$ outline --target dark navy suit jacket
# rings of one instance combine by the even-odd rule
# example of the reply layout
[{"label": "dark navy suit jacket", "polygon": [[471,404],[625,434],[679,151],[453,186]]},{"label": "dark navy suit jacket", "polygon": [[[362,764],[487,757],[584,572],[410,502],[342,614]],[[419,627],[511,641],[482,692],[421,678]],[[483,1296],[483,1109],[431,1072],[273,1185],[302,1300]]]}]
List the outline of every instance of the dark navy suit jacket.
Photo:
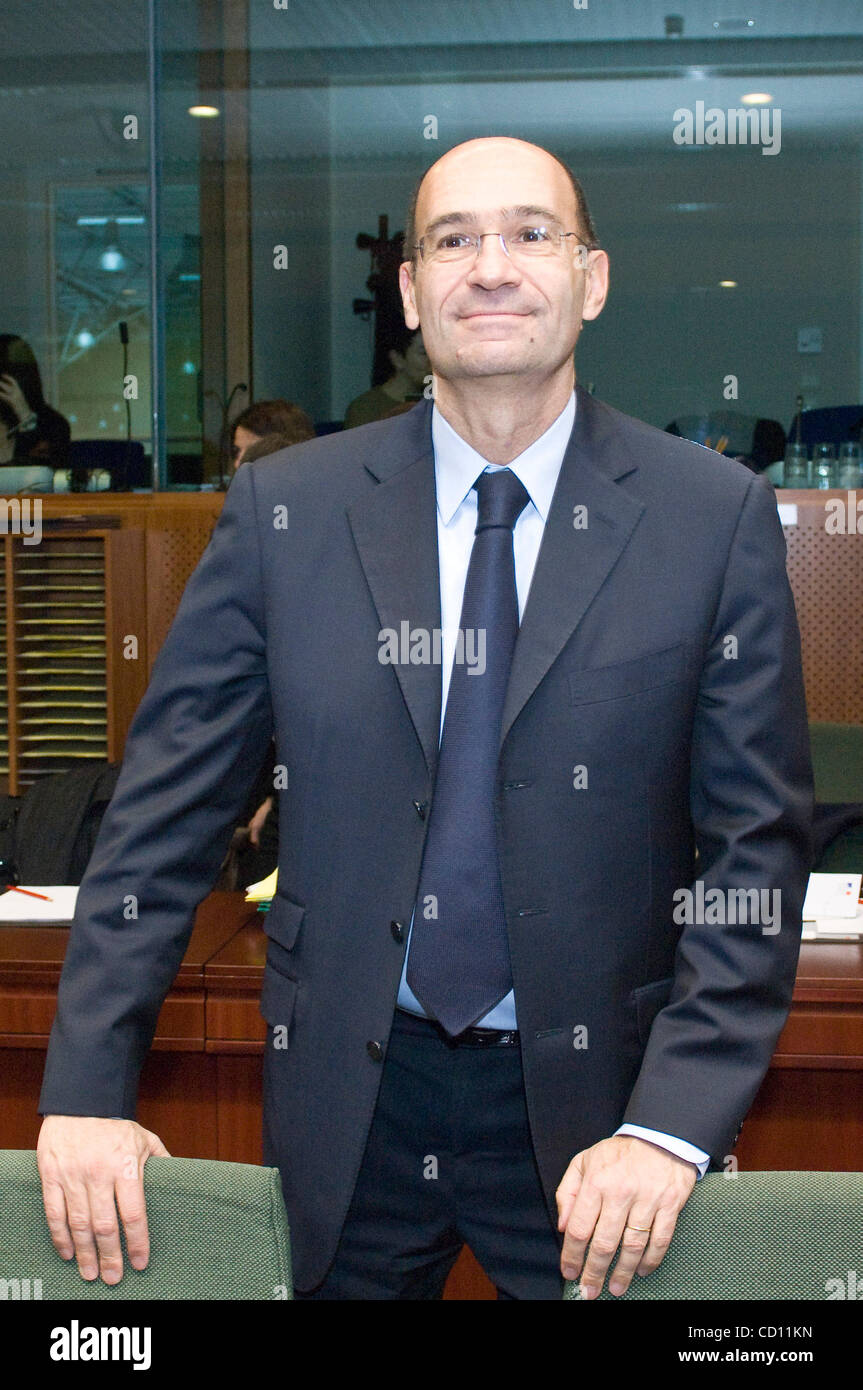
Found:
[{"label": "dark navy suit jacket", "polygon": [[[810,852],[812,782],[797,623],[785,569],[784,540],[770,483],[736,462],[624,416],[578,389],[577,410],[520,628],[503,721],[496,800],[501,868],[533,1145],[549,1205],[570,1158],[628,1121],[684,1138],[723,1161],[761,1081],[791,1001]],[[440,668],[380,662],[380,630],[441,625],[430,401],[397,418],[299,445],[238,470],[209,544],[187,586],[130,731],[122,773],[79,893],[39,1105],[40,1113],[135,1116],[137,1083],[161,1004],[182,960],[196,907],[210,889],[272,732],[289,784],[280,794],[279,891],[263,924],[269,939],[261,1009],[270,1026],[264,1069],[265,1162],[279,1164],[292,1230],[296,1286],[306,1290],[322,1278],[336,1248],[373,1115],[402,966],[405,932],[415,895],[434,782],[440,717]],[[675,921],[675,893],[699,877],[706,887],[781,890],[781,929]]]}]

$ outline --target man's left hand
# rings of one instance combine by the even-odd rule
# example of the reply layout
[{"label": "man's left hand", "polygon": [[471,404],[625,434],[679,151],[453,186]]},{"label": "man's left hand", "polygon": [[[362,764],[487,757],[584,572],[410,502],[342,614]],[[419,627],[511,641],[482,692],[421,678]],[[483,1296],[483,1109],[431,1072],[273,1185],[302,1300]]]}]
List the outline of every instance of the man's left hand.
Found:
[{"label": "man's left hand", "polygon": [[559,1213],[558,1229],[565,1232],[560,1266],[565,1279],[581,1277],[581,1298],[598,1298],[615,1249],[622,1247],[609,1284],[609,1292],[618,1296],[625,1293],[635,1272],[644,1275],[658,1267],[671,1241],[678,1215],[692,1191],[698,1171],[695,1165],[650,1142],[634,1136],[620,1135],[602,1141],[574,1156],[555,1194]]}]

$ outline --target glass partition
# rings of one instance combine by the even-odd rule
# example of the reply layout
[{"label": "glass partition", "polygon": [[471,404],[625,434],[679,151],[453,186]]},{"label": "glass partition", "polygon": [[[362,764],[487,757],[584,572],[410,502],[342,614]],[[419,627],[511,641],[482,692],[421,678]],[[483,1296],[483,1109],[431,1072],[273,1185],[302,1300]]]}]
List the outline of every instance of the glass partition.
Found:
[{"label": "glass partition", "polygon": [[[1,333],[22,338],[38,364],[45,400],[69,425],[65,453],[60,425],[35,458],[46,488],[152,486],[172,488],[225,487],[232,473],[231,424],[252,402],[286,400],[308,412],[318,431],[341,428],[352,401],[370,410],[374,386],[415,397],[429,364],[410,359],[394,282],[407,201],[418,178],[445,149],[474,136],[505,133],[543,144],[569,163],[582,181],[612,269],[610,302],[579,343],[577,369],[581,382],[624,411],[745,455],[759,467],[816,428],[827,438],[834,418],[813,414],[844,406],[843,435],[853,439],[863,395],[861,114],[863,91],[863,9],[855,3],[754,3],[733,19],[722,6],[682,0],[672,15],[655,3],[423,2],[225,0],[44,0],[36,14],[30,0],[6,0],[0,15],[4,68],[0,89],[4,158],[0,247]],[[6,440],[4,484],[31,457]]]},{"label": "glass partition", "polygon": [[[390,235],[403,229],[407,201],[418,177],[441,153],[460,141],[496,133],[535,141],[567,161],[582,181],[611,266],[611,297],[600,319],[585,326],[576,361],[579,379],[611,404],[641,418],[746,455],[779,458],[798,409],[863,402],[861,336],[861,99],[863,95],[863,9],[849,4],[750,5],[751,21],[716,20],[716,6],[683,2],[666,25],[665,7],[646,4],[550,5],[529,0],[521,5],[402,4],[397,11],[371,3],[250,7],[254,364],[259,389],[299,400],[318,420],[337,421],[374,380],[374,317],[367,312],[370,248],[384,217]],[[289,247],[289,265],[273,270],[274,245]]]},{"label": "glass partition", "polygon": [[[34,5],[7,0],[0,11],[0,47],[4,58],[0,92],[3,170],[0,227],[0,374],[12,374],[23,395],[0,403],[0,486],[8,493],[23,485],[44,492],[110,485],[113,479],[148,485],[151,447],[151,346],[146,5],[120,4],[108,24],[105,4],[82,0],[74,6],[57,3]],[[35,428],[24,429],[22,398],[38,419]]]}]

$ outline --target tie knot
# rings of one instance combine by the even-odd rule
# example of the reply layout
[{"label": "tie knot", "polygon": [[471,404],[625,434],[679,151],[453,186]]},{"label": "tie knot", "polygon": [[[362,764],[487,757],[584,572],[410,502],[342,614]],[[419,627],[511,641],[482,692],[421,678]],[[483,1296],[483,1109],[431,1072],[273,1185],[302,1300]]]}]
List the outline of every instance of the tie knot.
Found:
[{"label": "tie knot", "polygon": [[519,516],[530,499],[529,494],[517,476],[508,467],[491,472],[483,471],[474,484],[478,499],[478,515],[476,531],[493,527],[499,527],[512,530]]}]

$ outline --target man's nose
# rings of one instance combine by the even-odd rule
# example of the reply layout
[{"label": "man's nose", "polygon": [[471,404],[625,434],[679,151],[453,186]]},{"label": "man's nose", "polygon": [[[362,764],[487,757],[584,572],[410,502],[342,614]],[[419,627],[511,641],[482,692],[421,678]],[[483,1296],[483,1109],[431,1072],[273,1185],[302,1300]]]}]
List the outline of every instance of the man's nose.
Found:
[{"label": "man's nose", "polygon": [[468,278],[472,282],[488,286],[517,281],[520,277],[511,257],[505,249],[501,233],[489,233],[483,235]]}]

